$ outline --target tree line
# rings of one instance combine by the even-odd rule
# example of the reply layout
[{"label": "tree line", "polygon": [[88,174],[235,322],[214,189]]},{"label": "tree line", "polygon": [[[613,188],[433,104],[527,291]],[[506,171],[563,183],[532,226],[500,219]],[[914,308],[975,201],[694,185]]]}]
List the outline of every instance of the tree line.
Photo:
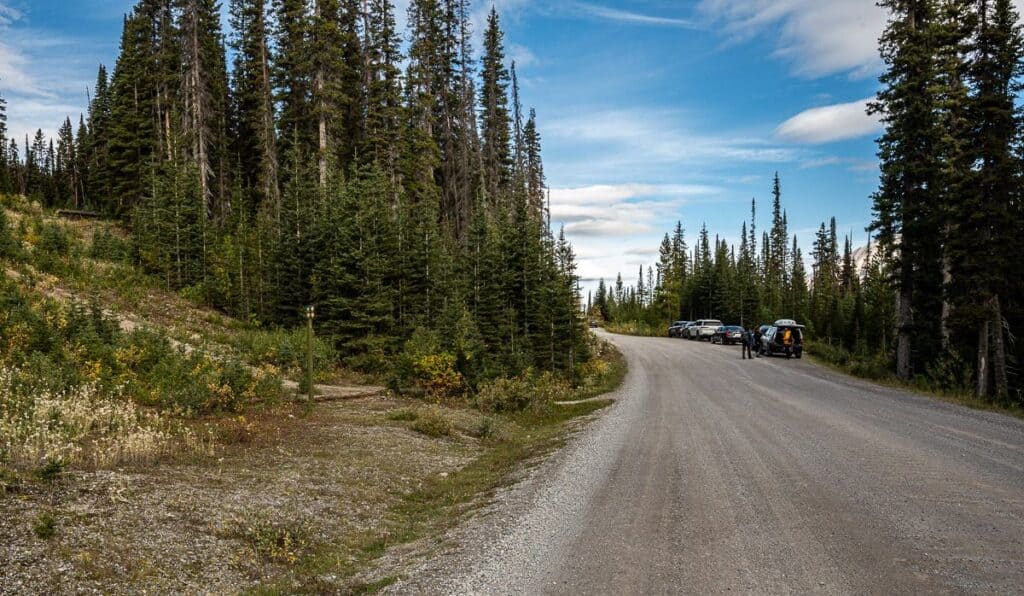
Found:
[{"label": "tree line", "polygon": [[688,251],[681,224],[662,242],[660,263],[641,272],[636,288],[600,285],[590,307],[599,317],[662,324],[668,320],[713,317],[750,326],[783,317],[806,321],[813,336],[865,357],[879,359],[902,380],[950,378],[949,384],[971,387],[978,398],[1024,402],[1019,370],[1024,344],[1015,338],[1024,327],[1024,271],[1018,266],[1017,239],[1024,228],[1024,126],[1016,100],[1021,88],[1023,41],[1013,0],[882,0],[890,18],[879,45],[886,68],[880,79],[881,89],[868,111],[881,117],[886,129],[878,142],[881,171],[879,188],[873,196],[874,216],[866,255],[857,266],[849,236],[839,245],[834,221],[823,223],[814,240],[811,273],[806,272],[796,238],[787,241],[787,219],[779,204],[780,186],[776,176],[771,227],[758,240],[754,218],[741,230],[739,250],[702,229],[695,249]]},{"label": "tree line", "polygon": [[793,318],[807,325],[811,335],[823,341],[861,355],[874,355],[886,350],[893,333],[886,327],[894,309],[893,292],[888,280],[890,264],[872,244],[855,254],[853,237],[847,235],[840,241],[834,218],[821,224],[813,242],[809,272],[796,235],[789,234],[788,215],[782,204],[782,185],[778,174],[773,180],[770,226],[758,234],[757,201],[751,200],[751,216],[739,228],[738,245],[717,236],[712,238],[706,226],[702,226],[692,249],[688,246],[685,230],[681,222],[662,240],[658,264],[641,268],[636,286],[625,286],[621,273],[610,288],[601,280],[588,308],[592,315],[611,322],[639,321],[653,328],[663,328],[666,321],[713,318],[751,328],[783,318]]},{"label": "tree line", "polygon": [[523,108],[515,64],[508,65],[498,10],[489,12],[480,57],[474,56],[469,0],[413,0],[404,41],[389,0],[230,0],[230,28],[224,29],[216,0],[142,0],[125,16],[119,56],[111,75],[100,65],[86,115],[63,123],[54,141],[40,133],[21,150],[1,126],[0,190],[34,196],[48,206],[93,209],[125,220],[132,232],[134,259],[171,288],[259,324],[289,326],[299,323],[307,304],[317,306],[317,329],[333,338],[350,364],[380,369],[417,329],[438,332],[468,378],[484,379],[534,368],[568,374],[588,358],[573,250],[562,233],[551,230],[536,113]]}]

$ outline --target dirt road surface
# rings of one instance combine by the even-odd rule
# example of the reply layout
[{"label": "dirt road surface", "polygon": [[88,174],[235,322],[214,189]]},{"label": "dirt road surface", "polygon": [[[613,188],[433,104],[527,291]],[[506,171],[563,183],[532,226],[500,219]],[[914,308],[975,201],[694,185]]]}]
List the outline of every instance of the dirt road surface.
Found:
[{"label": "dirt road surface", "polygon": [[610,336],[628,358],[630,373],[612,409],[522,482],[498,495],[494,504],[448,538],[457,546],[432,558],[391,589],[398,593],[566,594],[767,593],[1024,593],[1024,421],[994,413],[980,412],[841,376],[805,361],[777,359],[740,360],[740,349],[675,340]]}]

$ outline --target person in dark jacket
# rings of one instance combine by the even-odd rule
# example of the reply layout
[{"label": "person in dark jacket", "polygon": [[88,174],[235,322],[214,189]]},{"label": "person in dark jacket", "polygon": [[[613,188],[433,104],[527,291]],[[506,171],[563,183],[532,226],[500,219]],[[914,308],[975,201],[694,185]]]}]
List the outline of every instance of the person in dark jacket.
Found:
[{"label": "person in dark jacket", "polygon": [[754,334],[752,330],[748,330],[743,333],[742,348],[742,359],[753,359]]},{"label": "person in dark jacket", "polygon": [[760,358],[761,356],[761,342],[762,336],[761,329],[759,326],[753,334],[754,346],[753,344],[752,348],[757,353],[757,357]]}]

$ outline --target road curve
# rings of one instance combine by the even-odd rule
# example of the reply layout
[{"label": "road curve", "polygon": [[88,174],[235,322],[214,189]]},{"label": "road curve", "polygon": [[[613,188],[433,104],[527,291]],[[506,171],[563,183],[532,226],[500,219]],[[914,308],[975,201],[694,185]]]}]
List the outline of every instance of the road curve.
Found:
[{"label": "road curve", "polygon": [[631,370],[611,410],[519,485],[499,495],[496,504],[452,538],[462,544],[452,553],[436,557],[392,591],[502,594],[829,593],[1024,593],[1024,421],[993,413],[980,412],[844,377],[805,361],[778,359],[741,360],[739,349],[676,340],[609,336],[626,355]]}]

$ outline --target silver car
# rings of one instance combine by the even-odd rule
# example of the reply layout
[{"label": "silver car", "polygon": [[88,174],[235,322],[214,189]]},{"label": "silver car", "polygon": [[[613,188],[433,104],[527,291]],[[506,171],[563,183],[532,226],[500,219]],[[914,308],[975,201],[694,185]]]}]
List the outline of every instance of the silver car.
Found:
[{"label": "silver car", "polygon": [[722,322],[718,320],[708,319],[696,321],[692,326],[687,327],[688,338],[703,341],[705,340],[710,341],[712,337],[716,334],[719,327],[723,326]]}]

